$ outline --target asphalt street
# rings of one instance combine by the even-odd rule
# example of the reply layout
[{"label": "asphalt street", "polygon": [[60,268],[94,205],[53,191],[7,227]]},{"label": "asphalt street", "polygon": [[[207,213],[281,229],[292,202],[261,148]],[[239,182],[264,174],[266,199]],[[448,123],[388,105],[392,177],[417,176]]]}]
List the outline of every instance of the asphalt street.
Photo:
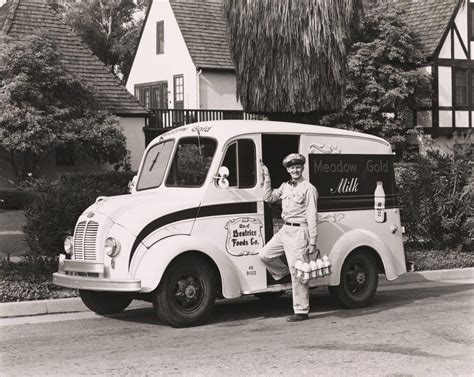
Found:
[{"label": "asphalt street", "polygon": [[285,319],[291,310],[291,298],[285,295],[269,307],[253,297],[218,303],[208,324],[195,328],[175,329],[158,322],[150,307],[128,310],[120,315],[100,317],[90,312],[4,319],[0,321],[0,344],[2,376],[90,375],[107,376],[150,376],[154,375],[221,376],[263,375],[302,376],[471,376],[474,369],[474,285],[472,279],[460,281],[410,284],[400,287],[387,287],[378,292],[373,307],[356,310],[343,310],[334,305],[323,288],[312,293],[310,320],[298,323],[288,323]]}]

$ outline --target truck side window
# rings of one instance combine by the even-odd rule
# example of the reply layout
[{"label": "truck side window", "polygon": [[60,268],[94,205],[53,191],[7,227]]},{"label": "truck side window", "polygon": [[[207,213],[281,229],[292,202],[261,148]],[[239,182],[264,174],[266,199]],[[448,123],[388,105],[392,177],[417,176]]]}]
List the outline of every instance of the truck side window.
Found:
[{"label": "truck side window", "polygon": [[230,187],[247,188],[254,187],[256,182],[256,159],[255,146],[253,141],[248,139],[242,139],[230,144],[227,149],[226,154],[223,161],[222,166],[226,166],[229,170],[230,174],[228,178]]},{"label": "truck side window", "polygon": [[212,139],[203,137],[189,137],[180,139],[166,182],[166,186],[177,187],[200,187],[204,183],[216,149],[216,141]]}]

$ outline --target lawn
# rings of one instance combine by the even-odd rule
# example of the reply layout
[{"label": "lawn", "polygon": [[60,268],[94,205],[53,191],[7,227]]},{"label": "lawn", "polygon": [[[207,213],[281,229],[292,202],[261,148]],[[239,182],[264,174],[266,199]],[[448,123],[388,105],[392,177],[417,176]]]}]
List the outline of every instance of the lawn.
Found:
[{"label": "lawn", "polygon": [[[40,262],[36,265],[25,260],[15,263],[4,260],[0,263],[0,291],[1,293],[0,302],[9,302],[74,297],[78,296],[77,290],[63,288],[56,286],[52,283],[52,273],[56,271],[57,267],[57,263],[44,262]],[[406,260],[414,262],[415,271],[447,269],[474,267],[474,253],[450,251],[416,250],[407,249],[406,252]]]}]

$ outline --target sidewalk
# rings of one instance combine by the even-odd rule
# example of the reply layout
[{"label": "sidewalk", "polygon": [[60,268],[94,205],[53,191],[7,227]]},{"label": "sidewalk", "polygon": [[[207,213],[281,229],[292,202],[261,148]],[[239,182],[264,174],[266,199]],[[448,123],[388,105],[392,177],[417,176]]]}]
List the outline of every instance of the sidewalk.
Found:
[{"label": "sidewalk", "polygon": [[[422,287],[422,283],[439,282],[444,281],[452,283],[474,284],[474,268],[467,268],[463,269],[440,270],[432,271],[410,272],[400,276],[399,278],[391,282],[387,281],[384,275],[379,275],[379,291],[404,289],[404,287],[415,288]],[[79,298],[66,298],[64,299],[45,300],[2,303],[0,305],[0,318],[27,316],[50,314],[67,313],[89,311]],[[129,308],[134,308],[147,307],[152,305],[146,302],[136,300],[132,302]]]}]

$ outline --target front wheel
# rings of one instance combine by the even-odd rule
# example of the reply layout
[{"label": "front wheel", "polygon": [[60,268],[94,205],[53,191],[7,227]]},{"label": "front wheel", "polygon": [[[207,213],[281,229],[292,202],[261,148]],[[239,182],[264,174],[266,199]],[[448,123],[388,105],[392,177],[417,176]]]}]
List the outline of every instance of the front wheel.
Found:
[{"label": "front wheel", "polygon": [[378,274],[376,264],[372,256],[366,252],[359,251],[348,256],[343,265],[341,271],[341,280],[339,286],[328,286],[331,296],[346,308],[360,308],[368,306],[374,298],[378,283]]},{"label": "front wheel", "polygon": [[81,299],[87,308],[94,312],[98,314],[105,315],[116,314],[120,313],[128,307],[132,300],[131,296],[127,294],[112,292],[102,292],[86,290],[79,290],[79,292]]},{"label": "front wheel", "polygon": [[187,327],[197,325],[205,321],[212,311],[215,301],[217,293],[217,288],[216,277],[210,265],[204,260],[195,256],[187,256],[179,258],[170,265],[163,276],[159,286],[153,294],[153,304],[158,317],[174,327]]}]

